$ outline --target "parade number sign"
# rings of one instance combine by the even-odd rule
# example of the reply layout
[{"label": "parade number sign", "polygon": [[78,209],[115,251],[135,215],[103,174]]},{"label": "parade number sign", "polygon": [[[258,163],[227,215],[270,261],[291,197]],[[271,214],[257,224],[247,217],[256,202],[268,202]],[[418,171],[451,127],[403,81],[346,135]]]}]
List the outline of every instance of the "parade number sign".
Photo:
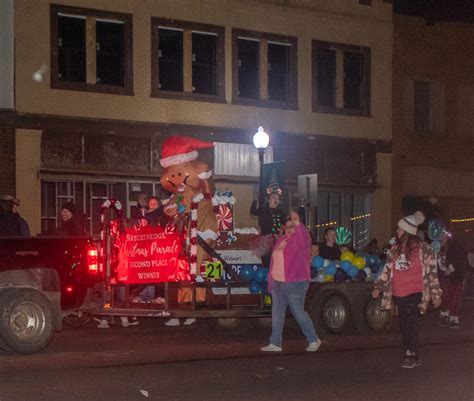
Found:
[{"label": "parade number sign", "polygon": [[133,284],[154,283],[172,281],[176,281],[179,277],[179,270],[182,264],[178,262],[183,242],[183,237],[177,233],[175,229],[171,227],[164,228],[160,226],[156,227],[146,226],[138,229],[135,227],[128,229],[121,236],[121,245],[118,257],[117,278],[118,280],[127,284]]}]

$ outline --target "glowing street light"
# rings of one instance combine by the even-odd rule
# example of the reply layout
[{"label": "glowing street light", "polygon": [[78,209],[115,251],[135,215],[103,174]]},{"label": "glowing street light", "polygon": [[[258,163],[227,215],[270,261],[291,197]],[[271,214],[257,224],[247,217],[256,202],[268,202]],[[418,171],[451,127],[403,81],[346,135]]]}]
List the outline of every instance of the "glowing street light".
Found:
[{"label": "glowing street light", "polygon": [[263,173],[264,155],[265,151],[269,144],[269,135],[264,131],[263,127],[260,126],[256,132],[253,137],[253,143],[259,154],[259,165],[260,169],[259,184],[259,207],[263,205],[265,198],[265,192],[263,186]]}]

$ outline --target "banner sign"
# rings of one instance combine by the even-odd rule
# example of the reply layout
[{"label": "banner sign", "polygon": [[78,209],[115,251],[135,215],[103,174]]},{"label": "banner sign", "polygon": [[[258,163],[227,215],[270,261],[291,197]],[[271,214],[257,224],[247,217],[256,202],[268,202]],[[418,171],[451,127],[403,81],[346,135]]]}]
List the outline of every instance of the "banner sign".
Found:
[{"label": "banner sign", "polygon": [[136,284],[155,283],[173,281],[178,281],[180,274],[180,269],[187,268],[187,262],[185,267],[182,260],[178,259],[180,255],[184,239],[182,235],[178,234],[173,226],[168,226],[164,228],[160,226],[154,227],[146,226],[141,228],[133,227],[128,229],[120,236],[121,244],[118,257],[117,276],[117,280],[129,284]]}]

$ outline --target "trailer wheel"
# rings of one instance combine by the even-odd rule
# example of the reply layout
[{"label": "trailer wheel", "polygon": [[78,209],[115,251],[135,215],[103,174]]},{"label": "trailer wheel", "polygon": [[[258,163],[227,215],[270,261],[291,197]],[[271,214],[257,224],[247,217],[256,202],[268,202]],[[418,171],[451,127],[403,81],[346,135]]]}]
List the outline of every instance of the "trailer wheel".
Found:
[{"label": "trailer wheel", "polygon": [[341,294],[337,293],[333,293],[324,300],[322,308],[322,319],[327,330],[333,333],[338,334],[342,333],[347,330],[351,322],[351,309],[348,300]]},{"label": "trailer wheel", "polygon": [[68,326],[74,328],[79,328],[83,327],[89,323],[92,319],[92,315],[87,311],[73,311],[71,312],[63,315],[63,322]]},{"label": "trailer wheel", "polygon": [[42,350],[48,345],[52,338],[54,330],[54,319],[53,308],[47,297],[39,291],[31,289],[16,289],[3,292],[0,296],[0,336],[8,348],[12,351],[23,354],[28,354],[38,352]]},{"label": "trailer wheel", "polygon": [[375,333],[379,333],[387,330],[391,326],[392,320],[392,314],[391,310],[380,310],[380,299],[376,300],[372,299],[366,304],[365,311],[365,317],[369,326]]}]

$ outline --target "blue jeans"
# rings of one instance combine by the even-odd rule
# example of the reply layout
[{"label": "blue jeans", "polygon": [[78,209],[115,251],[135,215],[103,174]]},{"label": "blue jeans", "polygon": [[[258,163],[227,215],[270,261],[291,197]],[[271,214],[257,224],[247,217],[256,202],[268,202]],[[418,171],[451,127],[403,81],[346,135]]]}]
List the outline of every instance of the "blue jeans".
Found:
[{"label": "blue jeans", "polygon": [[292,282],[281,282],[272,280],[271,286],[272,300],[272,333],[270,337],[270,343],[279,346],[282,344],[282,334],[284,326],[287,308],[289,308],[304,335],[309,343],[317,341],[317,335],[311,319],[308,314],[304,309],[305,296],[309,285],[308,281]]}]

